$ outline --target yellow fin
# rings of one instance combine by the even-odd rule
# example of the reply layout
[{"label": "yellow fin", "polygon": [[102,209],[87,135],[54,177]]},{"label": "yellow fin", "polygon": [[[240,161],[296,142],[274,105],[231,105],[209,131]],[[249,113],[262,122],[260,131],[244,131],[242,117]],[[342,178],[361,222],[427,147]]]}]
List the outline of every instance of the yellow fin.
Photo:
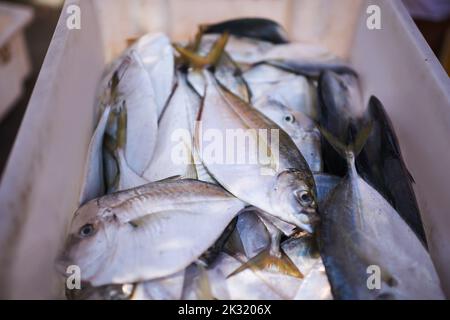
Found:
[{"label": "yellow fin", "polygon": [[219,38],[214,44],[211,49],[207,56],[200,56],[194,51],[176,44],[173,45],[176,51],[180,54],[182,58],[190,64],[193,68],[201,69],[216,65],[220,59],[223,53],[229,37],[229,33],[224,33]]},{"label": "yellow fin", "polygon": [[287,275],[301,279],[305,278],[304,276],[297,267],[285,253],[281,251],[281,257],[277,257],[270,254],[270,249],[265,249],[257,255],[242,265],[226,277],[228,278],[237,274],[245,270],[246,269],[250,269],[254,271],[263,270],[271,270]]},{"label": "yellow fin", "polygon": [[202,265],[198,264],[197,263],[197,267],[199,271],[199,276],[198,274],[197,282],[198,286],[196,291],[197,297],[200,300],[215,300],[214,296],[212,292],[211,286],[208,275],[206,270]]}]

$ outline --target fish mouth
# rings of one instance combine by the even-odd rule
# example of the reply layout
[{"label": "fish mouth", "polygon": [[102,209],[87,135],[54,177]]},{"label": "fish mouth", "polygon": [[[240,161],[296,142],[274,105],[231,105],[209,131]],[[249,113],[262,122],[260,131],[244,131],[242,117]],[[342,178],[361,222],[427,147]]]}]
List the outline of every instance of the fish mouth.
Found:
[{"label": "fish mouth", "polygon": [[308,208],[303,210],[302,210],[299,216],[299,227],[310,234],[313,234],[319,221],[319,216],[314,208]]}]

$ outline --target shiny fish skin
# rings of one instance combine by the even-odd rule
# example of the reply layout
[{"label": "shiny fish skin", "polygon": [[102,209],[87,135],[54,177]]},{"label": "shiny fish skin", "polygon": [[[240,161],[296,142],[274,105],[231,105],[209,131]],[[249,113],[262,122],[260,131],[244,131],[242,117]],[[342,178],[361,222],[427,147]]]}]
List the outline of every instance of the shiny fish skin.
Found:
[{"label": "shiny fish skin", "polygon": [[[430,257],[426,250],[413,232],[383,197],[357,174],[354,162],[354,157],[349,154],[349,173],[339,184],[328,198],[321,212],[320,243],[321,253],[332,288],[333,296],[337,299],[440,299],[444,298],[437,275]],[[366,284],[368,278],[367,269],[370,265],[380,266],[381,274],[381,290],[369,290]]]},{"label": "shiny fish skin", "polygon": [[[128,167],[136,173],[140,177],[150,162],[155,148],[157,136],[157,108],[155,100],[155,93],[152,88],[151,81],[144,67],[143,63],[136,52],[133,51],[124,58],[123,62],[117,71],[121,75],[117,87],[117,95],[111,116],[121,113],[122,108],[126,114],[125,143],[123,152],[124,158]],[[118,140],[118,128],[112,125],[113,122],[109,121],[106,131],[114,140]]]},{"label": "shiny fish skin", "polygon": [[[200,116],[202,130],[212,129],[221,131],[225,137],[225,131],[231,129],[273,129],[278,130],[280,137],[279,163],[273,175],[261,175],[261,164],[245,164],[233,165],[210,162],[201,155],[204,164],[215,179],[230,192],[247,202],[285,221],[296,225],[307,230],[312,231],[311,221],[315,218],[314,199],[310,204],[303,208],[295,196],[295,190],[303,190],[315,198],[314,182],[310,171],[306,162],[289,137],[281,128],[250,106],[218,84],[211,74],[206,72],[207,86],[203,107]],[[196,147],[201,150],[202,139],[201,132],[196,132]],[[220,121],[216,118],[217,113],[222,115]],[[304,213],[303,220],[298,216]]]},{"label": "shiny fish skin", "polygon": [[[75,213],[68,238],[59,264],[63,267],[69,264],[77,264],[82,270],[82,280],[97,286],[106,284],[139,282],[164,277],[180,271],[196,259],[215,242],[227,225],[245,204],[233,197],[218,186],[194,180],[185,180],[171,180],[152,183],[141,187],[112,194],[88,202]],[[208,224],[208,229],[201,233],[197,232],[198,225]],[[89,230],[88,236],[83,235]]]},{"label": "shiny fish skin", "polygon": [[181,78],[179,83],[176,87],[161,118],[158,127],[158,139],[153,157],[150,164],[143,174],[144,178],[149,181],[156,181],[177,175],[186,178],[197,178],[192,156],[193,141],[192,130],[194,123],[195,116],[192,112],[191,100],[187,91],[188,89]]},{"label": "shiny fish skin", "polygon": [[173,51],[170,40],[167,36],[161,33],[157,33],[155,34],[147,35],[140,38],[129,50],[134,50],[138,53],[149,76],[153,90],[156,93],[155,100],[157,107],[157,113],[159,118],[169,98],[170,97],[175,79],[175,65]]}]

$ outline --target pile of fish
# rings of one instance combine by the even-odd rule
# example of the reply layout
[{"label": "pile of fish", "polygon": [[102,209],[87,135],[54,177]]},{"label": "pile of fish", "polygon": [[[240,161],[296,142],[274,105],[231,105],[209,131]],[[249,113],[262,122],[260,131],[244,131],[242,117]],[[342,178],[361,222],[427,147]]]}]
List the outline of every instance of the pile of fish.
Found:
[{"label": "pile of fish", "polygon": [[[82,289],[66,290],[67,297],[73,299],[436,299],[444,298],[439,280],[427,250],[425,235],[412,186],[413,180],[404,163],[393,127],[380,101],[371,96],[366,109],[356,72],[326,50],[314,45],[290,42],[282,27],[270,20],[254,18],[231,20],[212,25],[201,25],[192,41],[172,44],[165,34],[149,34],[135,40],[123,54],[108,67],[101,82],[96,110],[98,120],[89,147],[79,209],[75,212],[66,243],[58,263],[64,273],[68,265],[78,265],[81,271]],[[226,137],[229,132],[243,133],[246,143],[236,145],[227,140],[211,151],[211,141],[218,137]],[[219,162],[220,155],[226,158],[244,150],[245,158]],[[249,145],[263,146],[258,151]]]}]

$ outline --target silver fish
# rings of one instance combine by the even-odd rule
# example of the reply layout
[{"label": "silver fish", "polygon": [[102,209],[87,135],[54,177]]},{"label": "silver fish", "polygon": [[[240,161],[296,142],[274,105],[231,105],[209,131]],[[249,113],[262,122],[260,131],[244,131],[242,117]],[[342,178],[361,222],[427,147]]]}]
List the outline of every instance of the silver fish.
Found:
[{"label": "silver fish", "polygon": [[[125,58],[115,74],[117,85],[117,92],[114,98],[114,102],[106,130],[106,146],[112,158],[116,161],[116,165],[118,177],[107,176],[107,181],[111,181],[127,179],[127,175],[120,171],[129,168],[130,174],[134,173],[137,177],[141,177],[144,171],[148,166],[152,158],[156,143],[157,129],[157,108],[155,100],[155,96],[150,79],[139,56],[135,51],[131,51]],[[122,184],[121,181],[114,186],[109,185],[111,191],[122,190],[116,186]],[[110,162],[106,162],[106,173],[114,172],[111,168]],[[130,185],[123,183],[123,187],[134,187],[137,185]]]},{"label": "silver fish", "polygon": [[197,178],[196,170],[192,154],[193,144],[193,128],[196,115],[194,112],[191,99],[188,92],[189,89],[180,75],[179,81],[161,117],[158,128],[158,139],[153,157],[151,163],[145,171],[143,177],[149,181],[156,181],[174,176],[179,176],[187,178]]},{"label": "silver fish", "polygon": [[311,119],[306,116],[301,112],[294,111],[293,109],[288,107],[280,101],[268,96],[255,102],[253,106],[278,125],[289,135],[308,164],[311,171],[314,172],[321,172],[323,168],[321,152],[321,136],[319,130]]},{"label": "silver fish", "polygon": [[214,243],[228,224],[244,205],[241,201],[233,197],[218,186],[194,180],[171,180],[156,182],[137,188],[115,193],[90,201],[76,211],[59,265],[64,270],[66,265],[77,264],[81,269],[82,280],[94,286],[140,282],[160,278],[179,272],[195,260]]},{"label": "silver fish", "polygon": [[[355,138],[354,143],[348,146],[342,145],[339,140],[324,132],[325,136],[347,161],[348,165],[348,173],[345,177],[330,194],[321,211],[320,243],[321,253],[328,277],[332,286],[333,296],[337,299],[440,299],[444,298],[439,279],[427,250],[410,228],[387,201],[358,175],[355,165],[355,157],[361,149],[370,132],[366,127]],[[368,267],[374,267],[378,272],[380,284],[380,288],[369,289],[368,282]]]},{"label": "silver fish", "polygon": [[157,33],[155,34],[149,34],[142,37],[134,44],[133,44],[129,50],[133,50],[137,52],[141,59],[144,67],[148,74],[151,81],[152,88],[155,93],[155,100],[157,108],[157,115],[160,117],[171,94],[175,80],[175,64],[172,45],[170,39],[165,35],[161,33]]},{"label": "silver fish", "polygon": [[[230,192],[244,201],[255,206],[268,213],[308,231],[312,233],[312,224],[316,217],[316,201],[314,181],[308,165],[289,136],[278,126],[254,108],[240,99],[218,83],[210,73],[206,72],[207,86],[203,106],[199,114],[201,124],[196,133],[196,148],[201,151],[200,157],[208,170],[216,180]],[[242,132],[249,129],[248,138],[255,143],[254,145],[266,150],[268,157],[267,164],[262,164],[259,160],[255,164],[245,160],[243,165],[235,163],[231,164],[209,157],[202,148],[208,141],[201,135],[208,130],[220,133],[221,137],[226,137],[227,130],[234,130],[233,132]],[[257,150],[248,147],[248,152],[254,159],[258,159]],[[275,146],[271,137],[275,134],[279,134],[279,144]],[[254,133],[261,129],[266,129],[265,137]],[[228,148],[225,153],[235,151]]]},{"label": "silver fish", "polygon": [[88,153],[85,165],[83,183],[80,194],[79,203],[80,205],[105,193],[104,186],[103,159],[102,152],[103,138],[110,112],[111,107],[107,106],[104,110],[91,139],[88,150]]},{"label": "silver fish", "polygon": [[[261,61],[274,59],[295,60],[299,60],[317,62],[339,62],[339,60],[325,48],[315,44],[301,43],[288,43],[275,45],[266,41],[230,36],[226,49],[233,60],[242,65],[250,65]],[[212,42],[216,40],[218,36],[216,35],[209,34],[203,36],[202,41],[207,42]]]},{"label": "silver fish", "polygon": [[301,112],[310,117],[315,118],[317,115],[317,97],[316,88],[313,82],[302,76],[296,75],[276,68],[269,65],[262,64],[248,70],[242,75],[250,88],[252,95],[252,103],[256,104],[258,100],[266,100],[275,101],[297,112]]}]

